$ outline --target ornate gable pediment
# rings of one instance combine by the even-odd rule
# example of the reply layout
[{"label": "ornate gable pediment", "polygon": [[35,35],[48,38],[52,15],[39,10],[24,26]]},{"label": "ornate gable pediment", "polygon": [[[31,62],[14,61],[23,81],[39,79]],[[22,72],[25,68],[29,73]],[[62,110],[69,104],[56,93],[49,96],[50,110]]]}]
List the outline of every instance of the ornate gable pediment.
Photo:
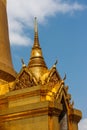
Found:
[{"label": "ornate gable pediment", "polygon": [[52,86],[58,83],[61,79],[56,69],[56,67],[53,67],[41,77],[41,80],[42,84],[45,84],[43,85],[48,84],[52,84]]},{"label": "ornate gable pediment", "polygon": [[73,108],[73,104],[74,105],[72,101],[71,103],[71,96],[68,92],[68,86],[66,86],[65,87],[64,82],[62,79],[61,81],[57,81],[59,82],[54,85],[55,86],[50,87],[50,91],[49,89],[48,92],[46,96],[46,99],[52,101],[58,101],[56,102],[61,103],[62,99],[63,99],[64,102],[67,108],[67,109],[72,108]]},{"label": "ornate gable pediment", "polygon": [[30,87],[37,85],[37,83],[36,79],[30,71],[26,68],[25,68],[21,70],[15,81],[15,87],[14,85],[13,90],[17,90]]},{"label": "ornate gable pediment", "polygon": [[47,79],[47,83],[50,82],[52,82],[56,84],[57,83],[58,83],[61,79],[57,71],[55,66],[54,65],[51,69]]},{"label": "ornate gable pediment", "polygon": [[[72,109],[74,105],[74,102],[73,101],[71,101],[71,94],[68,93],[68,86],[64,86],[64,84],[60,84],[60,87],[58,88],[58,91],[56,92],[55,97],[56,100],[59,102],[66,105],[65,105],[67,109]],[[62,102],[62,99],[63,99],[63,102]],[[63,103],[64,102],[64,103]]]},{"label": "ornate gable pediment", "polygon": [[55,71],[50,72],[49,76],[48,77],[47,82],[52,82],[56,84],[56,82],[57,84],[59,80],[60,80],[58,76],[56,69]]}]

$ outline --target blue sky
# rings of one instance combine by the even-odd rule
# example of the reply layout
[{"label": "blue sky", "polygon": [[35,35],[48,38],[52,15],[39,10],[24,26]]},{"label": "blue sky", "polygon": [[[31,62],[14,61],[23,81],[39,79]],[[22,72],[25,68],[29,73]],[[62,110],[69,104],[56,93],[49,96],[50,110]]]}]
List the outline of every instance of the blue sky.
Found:
[{"label": "blue sky", "polygon": [[71,94],[75,104],[75,107],[80,109],[83,113],[83,119],[80,124],[79,129],[80,130],[87,130],[87,102],[86,104],[87,96],[87,1],[85,0],[45,0],[43,1],[37,0],[37,2],[34,0],[26,0],[26,4],[24,0],[20,0],[15,3],[15,0],[8,0],[8,11],[9,29],[11,45],[12,56],[14,67],[18,73],[20,70],[22,65],[21,64],[21,58],[23,58],[25,63],[27,64],[29,60],[31,48],[33,43],[34,32],[33,31],[34,17],[37,16],[38,20],[39,39],[41,47],[43,51],[43,55],[47,64],[48,68],[52,67],[52,66],[55,62],[57,58],[58,60],[57,69],[61,76],[63,78],[66,72],[66,74],[67,78],[65,82],[69,87],[69,91]]}]

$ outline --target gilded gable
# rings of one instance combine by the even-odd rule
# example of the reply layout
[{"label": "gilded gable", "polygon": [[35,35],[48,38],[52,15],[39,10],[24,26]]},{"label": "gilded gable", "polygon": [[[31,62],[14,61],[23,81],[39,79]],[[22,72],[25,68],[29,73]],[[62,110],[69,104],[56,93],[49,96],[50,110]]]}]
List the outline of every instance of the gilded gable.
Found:
[{"label": "gilded gable", "polygon": [[15,85],[12,90],[17,90],[30,87],[35,86],[37,83],[35,77],[26,69],[28,68],[23,68],[25,69],[22,69],[15,81]]}]

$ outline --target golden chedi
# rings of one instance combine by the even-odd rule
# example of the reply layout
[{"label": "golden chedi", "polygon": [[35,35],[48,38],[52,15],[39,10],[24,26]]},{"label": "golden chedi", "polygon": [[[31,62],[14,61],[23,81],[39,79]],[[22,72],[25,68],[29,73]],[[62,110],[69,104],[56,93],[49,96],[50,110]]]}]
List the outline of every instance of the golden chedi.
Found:
[{"label": "golden chedi", "polygon": [[0,0],[0,84],[3,84],[1,83],[5,81],[9,82],[14,80],[15,78],[16,73],[15,72],[13,68],[11,56],[10,47],[9,40],[8,25],[7,17],[6,4],[6,0]]}]

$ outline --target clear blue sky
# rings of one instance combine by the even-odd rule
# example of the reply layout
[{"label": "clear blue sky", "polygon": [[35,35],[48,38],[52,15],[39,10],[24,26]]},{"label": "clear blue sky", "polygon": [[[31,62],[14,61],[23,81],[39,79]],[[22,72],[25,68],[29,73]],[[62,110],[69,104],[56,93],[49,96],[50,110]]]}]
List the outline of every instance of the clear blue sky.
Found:
[{"label": "clear blue sky", "polygon": [[[85,8],[81,10],[80,9],[74,10],[70,10],[67,12],[62,13],[61,11],[54,11],[54,14],[50,15],[50,14],[45,16],[44,21],[40,15],[37,15],[39,23],[38,27],[39,33],[39,39],[40,43],[43,53],[43,55],[47,64],[48,68],[52,67],[57,58],[58,60],[57,69],[61,76],[63,78],[66,72],[67,78],[65,82],[69,87],[69,91],[72,96],[72,100],[74,100],[75,106],[76,108],[80,109],[83,113],[83,118],[87,118],[87,70],[87,1],[85,0],[71,0],[72,5],[75,2],[83,6]],[[12,44],[11,47],[13,62],[15,69],[19,72],[21,68],[21,58],[23,58],[26,64],[28,63],[30,55],[30,53],[32,45],[20,45]],[[34,34],[33,29],[33,22],[30,21],[31,24],[28,26],[25,21],[25,23],[23,27],[22,28],[22,34],[23,34],[27,37],[28,37],[33,41]],[[34,21],[34,18],[32,14],[32,18]],[[10,14],[9,17],[11,17]]]}]

